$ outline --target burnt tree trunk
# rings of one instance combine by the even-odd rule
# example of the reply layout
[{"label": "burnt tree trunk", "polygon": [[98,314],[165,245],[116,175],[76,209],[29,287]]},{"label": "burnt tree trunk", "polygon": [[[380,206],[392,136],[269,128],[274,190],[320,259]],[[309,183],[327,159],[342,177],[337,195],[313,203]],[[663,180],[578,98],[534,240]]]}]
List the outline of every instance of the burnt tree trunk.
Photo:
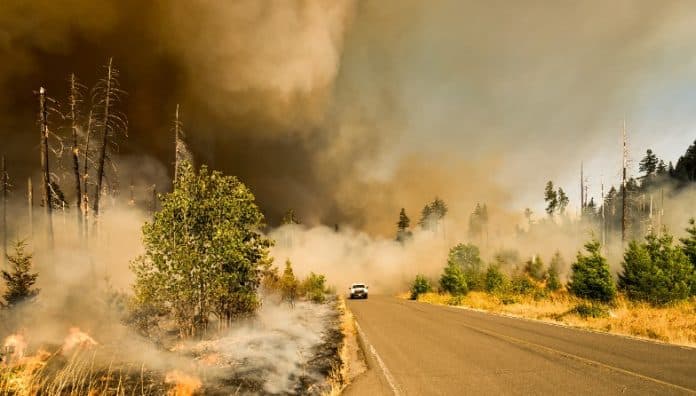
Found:
[{"label": "burnt tree trunk", "polygon": [[53,249],[54,240],[52,216],[52,205],[50,179],[49,152],[49,142],[48,115],[46,101],[46,90],[42,86],[39,91],[40,119],[41,145],[41,162],[43,178],[44,206],[45,204],[47,219],[47,227],[49,247]]},{"label": "burnt tree trunk", "polygon": [[102,140],[100,143],[96,177],[96,188],[94,196],[93,209],[95,218],[99,215],[99,206],[103,183],[105,168],[107,146],[110,133],[110,114],[112,105],[111,100],[113,85],[112,87],[113,75],[113,58],[110,58],[107,68],[107,76],[105,80],[105,86],[102,121]]},{"label": "burnt tree trunk", "polygon": [[5,263],[7,255],[7,212],[7,201],[8,179],[8,175],[6,165],[6,159],[4,154],[1,159],[0,170],[0,174],[2,186],[2,236],[3,252],[2,259],[0,262]]},{"label": "burnt tree trunk", "polygon": [[70,111],[69,116],[71,121],[72,139],[72,153],[73,171],[75,179],[76,204],[75,208],[76,208],[78,232],[79,237],[81,238],[83,234],[82,203],[81,177],[80,173],[79,160],[78,131],[77,108],[78,94],[75,75],[71,73],[70,82],[70,93],[69,97],[70,105]]}]

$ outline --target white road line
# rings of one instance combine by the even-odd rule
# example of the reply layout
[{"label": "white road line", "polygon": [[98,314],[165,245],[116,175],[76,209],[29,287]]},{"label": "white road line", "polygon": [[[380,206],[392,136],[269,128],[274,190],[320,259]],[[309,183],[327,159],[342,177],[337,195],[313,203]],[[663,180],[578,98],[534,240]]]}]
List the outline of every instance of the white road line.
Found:
[{"label": "white road line", "polygon": [[369,347],[370,351],[375,358],[387,381],[392,391],[395,396],[399,396],[400,393],[393,377],[391,373],[379,355],[374,347],[369,342],[365,334],[356,320],[355,323],[356,327],[362,338],[365,345]]}]

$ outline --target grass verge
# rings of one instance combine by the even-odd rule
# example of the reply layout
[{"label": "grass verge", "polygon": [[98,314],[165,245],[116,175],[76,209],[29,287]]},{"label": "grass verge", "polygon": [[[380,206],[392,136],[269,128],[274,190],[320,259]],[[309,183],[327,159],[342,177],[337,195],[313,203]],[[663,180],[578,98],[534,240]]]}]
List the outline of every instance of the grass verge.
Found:
[{"label": "grass verge", "polygon": [[[563,291],[552,293],[541,299],[528,295],[495,295],[483,292],[471,292],[464,296],[454,297],[448,294],[430,293],[420,294],[417,301],[439,305],[458,306],[549,322],[616,334],[645,338],[680,345],[696,347],[696,298],[666,307],[653,307],[648,304],[631,302],[621,296],[611,306],[592,304],[585,300],[574,297]],[[402,293],[399,297],[405,298]]]}]

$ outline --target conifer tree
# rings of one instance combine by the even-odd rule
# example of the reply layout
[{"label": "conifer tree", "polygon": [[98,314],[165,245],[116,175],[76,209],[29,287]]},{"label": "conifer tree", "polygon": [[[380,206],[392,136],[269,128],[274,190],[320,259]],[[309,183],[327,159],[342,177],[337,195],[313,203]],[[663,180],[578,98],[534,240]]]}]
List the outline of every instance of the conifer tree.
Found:
[{"label": "conifer tree", "polygon": [[548,181],[546,185],[544,199],[547,204],[546,211],[548,215],[552,217],[556,211],[558,204],[558,197],[557,193],[554,188],[553,181]]},{"label": "conifer tree", "polygon": [[558,205],[558,210],[561,215],[565,214],[565,211],[569,203],[569,199],[567,195],[563,189],[559,187],[557,194]]},{"label": "conifer tree", "polygon": [[400,242],[404,242],[412,236],[412,232],[409,230],[410,224],[410,220],[406,213],[404,208],[402,208],[399,215],[399,221],[397,222],[397,226],[396,241]]},{"label": "conifer tree", "polygon": [[611,302],[615,297],[616,289],[606,258],[601,255],[599,241],[593,239],[585,244],[587,255],[578,252],[576,262],[572,264],[570,281],[568,284],[568,288],[571,293],[579,297],[602,302]]},{"label": "conifer tree", "polygon": [[560,268],[565,266],[563,259],[559,251],[556,251],[550,262],[549,267],[547,271],[547,277],[546,288],[551,291],[555,291],[561,288],[561,284],[559,274]]},{"label": "conifer tree", "polygon": [[288,259],[285,264],[285,268],[283,274],[280,279],[280,286],[283,299],[287,300],[290,305],[293,307],[298,295],[299,282],[294,273],[290,260]]},{"label": "conifer tree", "polygon": [[665,232],[660,236],[651,233],[647,235],[644,243],[632,241],[624,254],[623,271],[619,276],[619,288],[625,292],[630,299],[644,301],[657,305],[664,305],[674,301],[686,299],[691,293],[692,284],[695,279],[694,268],[682,249],[674,245],[672,236]]},{"label": "conifer tree", "polygon": [[650,148],[646,152],[646,156],[641,160],[639,164],[639,168],[640,172],[644,172],[644,178],[650,177],[656,173],[660,161]]},{"label": "conifer tree", "polygon": [[11,272],[3,270],[2,275],[6,285],[6,290],[3,296],[6,303],[10,307],[37,296],[40,290],[33,287],[38,277],[38,273],[32,273],[32,254],[26,252],[26,243],[23,241],[17,241],[14,247],[14,254],[6,256],[11,268]]}]

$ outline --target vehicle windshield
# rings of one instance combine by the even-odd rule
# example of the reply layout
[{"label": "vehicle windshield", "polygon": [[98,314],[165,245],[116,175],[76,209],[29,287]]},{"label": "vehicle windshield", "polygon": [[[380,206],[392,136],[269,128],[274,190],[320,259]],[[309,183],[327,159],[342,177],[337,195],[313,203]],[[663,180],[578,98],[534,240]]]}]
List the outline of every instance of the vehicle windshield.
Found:
[{"label": "vehicle windshield", "polygon": [[366,287],[362,284],[353,284],[353,286],[351,287],[356,288],[362,288]]}]

